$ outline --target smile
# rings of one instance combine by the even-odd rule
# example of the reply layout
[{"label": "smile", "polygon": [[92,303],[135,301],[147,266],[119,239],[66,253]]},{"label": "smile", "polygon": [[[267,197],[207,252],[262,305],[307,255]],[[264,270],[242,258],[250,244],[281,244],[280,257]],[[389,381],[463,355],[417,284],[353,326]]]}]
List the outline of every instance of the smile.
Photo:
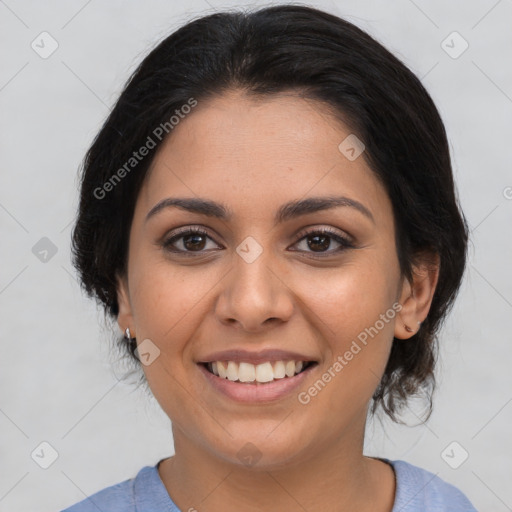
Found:
[{"label": "smile", "polygon": [[297,361],[291,360],[287,361],[282,360],[273,362],[268,361],[260,364],[255,365],[247,362],[223,361],[217,361],[206,363],[207,370],[220,378],[227,379],[234,382],[251,383],[266,383],[285,378],[291,378],[305,370],[316,362],[310,361]]},{"label": "smile", "polygon": [[210,388],[221,395],[237,402],[250,403],[272,402],[287,397],[300,386],[313,370],[318,366],[318,362],[310,361],[305,362],[292,360],[282,361],[268,361],[255,365],[246,362],[224,361],[214,361],[207,363],[198,363],[197,366],[209,385]]}]

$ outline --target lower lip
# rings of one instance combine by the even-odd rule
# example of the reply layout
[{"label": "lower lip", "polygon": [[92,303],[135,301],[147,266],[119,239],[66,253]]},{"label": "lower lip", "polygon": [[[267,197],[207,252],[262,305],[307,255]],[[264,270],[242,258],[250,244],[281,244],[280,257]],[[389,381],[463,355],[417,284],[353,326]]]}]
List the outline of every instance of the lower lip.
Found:
[{"label": "lower lip", "polygon": [[298,388],[308,376],[313,369],[316,368],[317,364],[311,366],[302,372],[293,377],[286,377],[266,383],[245,383],[235,382],[215,375],[208,371],[204,365],[198,364],[200,370],[207,380],[217,391],[234,400],[240,402],[265,402],[278,400],[288,395]]}]

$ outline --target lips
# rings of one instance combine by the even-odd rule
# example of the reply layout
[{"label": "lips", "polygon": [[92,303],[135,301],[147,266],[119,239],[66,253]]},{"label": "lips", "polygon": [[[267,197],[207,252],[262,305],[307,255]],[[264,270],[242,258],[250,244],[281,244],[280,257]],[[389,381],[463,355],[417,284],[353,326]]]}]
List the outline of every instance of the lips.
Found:
[{"label": "lips", "polygon": [[[317,363],[310,363],[298,373],[291,377],[275,378],[271,381],[263,382],[253,381],[243,382],[239,380],[230,380],[216,375],[207,369],[208,364],[198,363],[197,367],[200,373],[213,390],[228,398],[233,401],[246,404],[272,402],[290,397],[310,376],[312,372],[316,372],[318,365]],[[206,392],[203,388],[202,393]]]},{"label": "lips", "polygon": [[222,351],[212,352],[195,361],[202,374],[215,390],[236,401],[243,402],[260,402],[272,401],[283,398],[297,388],[319,364],[315,357],[307,354],[279,349],[269,349],[258,351],[250,351],[242,349],[233,349]]}]

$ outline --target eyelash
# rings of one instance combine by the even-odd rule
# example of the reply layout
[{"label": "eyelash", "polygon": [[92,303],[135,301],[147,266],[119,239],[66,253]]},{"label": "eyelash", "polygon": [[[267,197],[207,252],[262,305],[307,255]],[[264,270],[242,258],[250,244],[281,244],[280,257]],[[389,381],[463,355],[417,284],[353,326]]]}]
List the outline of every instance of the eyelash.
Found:
[{"label": "eyelash", "polygon": [[[323,253],[318,253],[307,251],[296,251],[307,253],[310,257],[318,259],[328,257],[347,249],[355,248],[354,244],[346,237],[328,228],[320,228],[307,231],[303,231],[298,234],[298,238],[294,245],[300,242],[309,236],[318,235],[326,235],[342,246],[335,250],[331,250]],[[200,235],[212,239],[206,230],[200,227],[187,227],[164,240],[162,244],[163,248],[170,253],[177,254],[187,257],[196,257],[204,255],[204,251],[192,251],[174,250],[169,248],[177,241],[189,235]]]}]

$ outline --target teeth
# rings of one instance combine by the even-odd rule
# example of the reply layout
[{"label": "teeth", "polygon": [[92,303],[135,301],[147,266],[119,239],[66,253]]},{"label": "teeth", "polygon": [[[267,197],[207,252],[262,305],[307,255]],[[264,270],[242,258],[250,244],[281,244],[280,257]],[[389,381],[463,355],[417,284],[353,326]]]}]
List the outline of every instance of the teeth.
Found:
[{"label": "teeth", "polygon": [[233,381],[248,382],[258,382],[263,383],[270,382],[276,379],[281,379],[287,377],[292,377],[301,372],[305,365],[304,361],[298,361],[291,360],[287,361],[266,362],[261,364],[255,365],[245,362],[237,363],[233,361],[216,361],[208,364],[209,370],[217,376]]},{"label": "teeth", "polygon": [[[256,366],[256,373],[255,377],[258,382],[269,382],[274,379],[274,375],[272,366],[270,362],[265,362],[267,363],[260,364]],[[242,362],[240,366],[243,364]],[[249,365],[252,366],[254,365]]]},{"label": "teeth", "polygon": [[227,378],[227,367],[223,362],[219,361],[211,365],[216,364],[216,365],[218,372],[219,373],[215,373],[214,368],[212,368],[213,373],[214,373],[222,378]]},{"label": "teeth", "polygon": [[295,375],[295,361],[288,361],[285,368],[286,374],[287,377],[291,377]]},{"label": "teeth", "polygon": [[273,368],[274,378],[277,379],[284,378],[286,374],[285,365],[286,364],[282,361],[277,361],[276,363],[275,361]]},{"label": "teeth", "polygon": [[227,378],[232,381],[234,381],[238,380],[238,364],[232,361],[229,361],[227,367]]},{"label": "teeth", "polygon": [[[253,382],[256,378],[256,369],[254,365],[244,362],[240,362],[238,369],[238,379],[241,382]],[[230,362],[231,363],[236,367],[236,363]]]}]

